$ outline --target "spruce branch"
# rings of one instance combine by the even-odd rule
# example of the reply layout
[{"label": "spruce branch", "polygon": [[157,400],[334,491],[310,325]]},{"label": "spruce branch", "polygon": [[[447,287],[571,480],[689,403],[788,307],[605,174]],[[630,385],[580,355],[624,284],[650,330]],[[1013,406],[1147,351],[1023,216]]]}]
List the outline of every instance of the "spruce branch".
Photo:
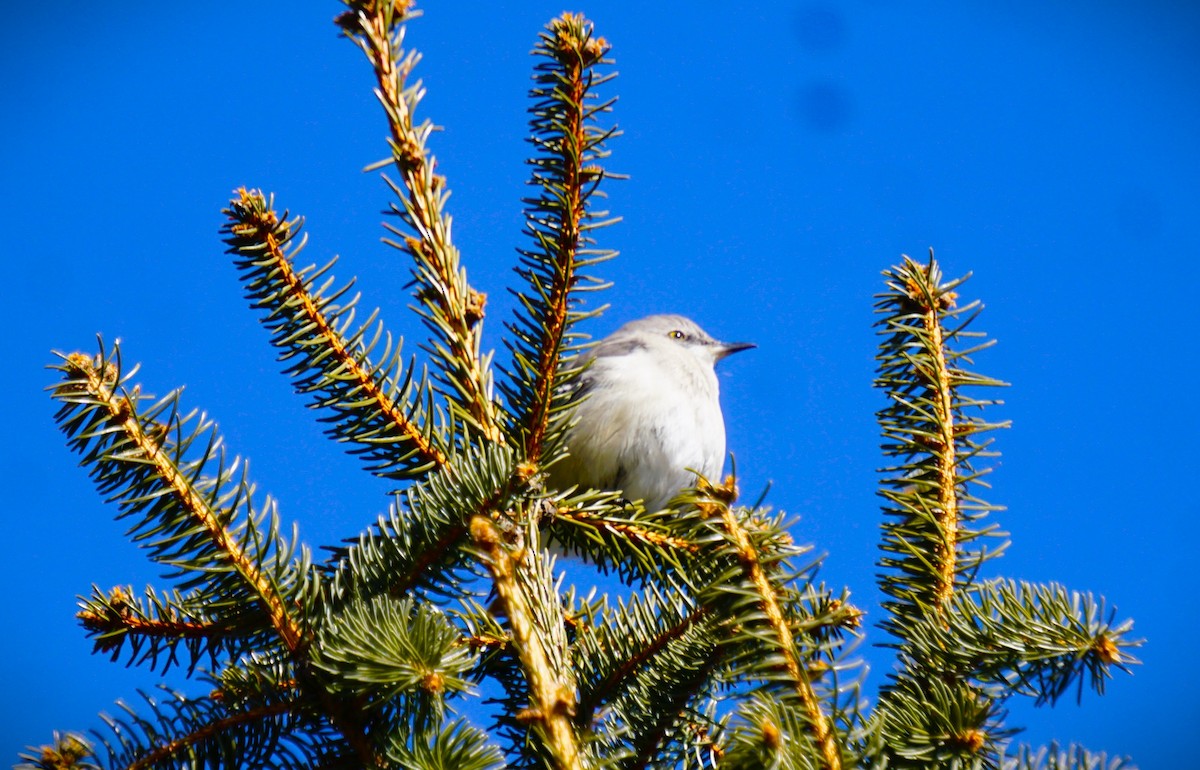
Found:
[{"label": "spruce branch", "polygon": [[[202,757],[201,748],[207,743],[215,742],[218,738],[231,743],[230,738],[246,725],[257,725],[268,719],[287,714],[290,710],[290,704],[278,703],[213,719],[206,715],[204,724],[185,735],[177,737],[157,746],[126,766],[130,770],[141,770],[165,765],[174,767],[181,760],[192,760],[199,753]],[[228,762],[232,757],[224,756],[224,761]],[[229,751],[225,750],[220,753],[228,756]]]},{"label": "spruce branch", "polygon": [[55,745],[41,747],[37,752],[22,755],[29,763],[16,766],[22,770],[95,770],[101,767],[147,770],[151,768],[207,767],[264,767],[299,770],[311,766],[305,761],[320,740],[300,735],[297,720],[289,714],[293,705],[282,701],[243,709],[231,709],[218,700],[192,698],[164,689],[164,702],[146,693],[139,693],[150,716],[140,716],[129,704],[117,703],[126,715],[119,717],[103,715],[108,732],[93,731],[93,741],[76,734],[56,735]]},{"label": "spruce branch", "polygon": [[892,599],[884,604],[890,616],[881,625],[897,637],[898,666],[872,715],[869,729],[876,731],[866,752],[890,766],[923,767],[930,763],[999,768],[1005,747],[1016,730],[1005,726],[1004,701],[1013,694],[1031,695],[1040,703],[1052,703],[1075,683],[1081,692],[1086,680],[1100,692],[1113,667],[1125,668],[1137,661],[1126,650],[1141,643],[1128,637],[1132,624],[1104,617],[1103,603],[1052,584],[1040,586],[1009,580],[976,581],[979,565],[1002,552],[1004,546],[988,549],[983,538],[1001,534],[980,520],[998,508],[983,501],[974,492],[990,469],[974,467],[978,459],[995,456],[983,434],[1008,424],[985,421],[978,410],[1000,402],[965,395],[966,388],[1002,386],[1001,381],[966,370],[973,354],[990,346],[981,333],[966,330],[982,309],[979,301],[960,306],[956,290],[967,278],[946,282],[933,255],[925,266],[909,258],[885,274],[888,289],[877,301],[882,336],[877,382],[892,403],[878,413],[886,454],[896,460],[880,482],[885,514],[881,585]]},{"label": "spruce branch", "polygon": [[[63,405],[55,417],[74,449],[82,454],[100,490],[120,505],[122,517],[141,516],[130,530],[156,560],[193,576],[183,585],[206,584],[211,595],[234,594],[259,607],[288,650],[299,649],[303,636],[301,623],[291,609],[304,585],[302,564],[291,562],[292,545],[281,537],[271,501],[261,513],[253,507],[251,486],[244,476],[236,480],[238,463],[225,465],[213,425],[202,419],[191,429],[192,416],[180,417],[177,390],[144,413],[139,412],[140,389],[127,390],[124,386],[133,373],[122,373],[119,346],[108,352],[102,345],[96,358],[77,353],[62,357],[63,382],[54,387],[54,395]],[[187,454],[196,443],[203,445],[197,458]],[[259,531],[262,520],[268,525],[265,532]]]},{"label": "spruce branch", "polygon": [[[653,709],[638,708],[648,717],[648,729],[641,729],[633,740],[634,757],[628,767],[640,770],[647,767],[675,766],[691,753],[709,752],[714,757],[720,755],[720,748],[712,741],[711,732],[716,721],[711,713],[688,713],[687,705],[711,686],[714,673],[727,661],[718,649],[709,649],[708,655],[698,655],[679,668],[683,678],[673,682],[674,686],[665,692],[652,695],[651,690],[656,680],[649,677],[638,682],[642,702],[653,703]],[[635,707],[642,705],[629,698]]]},{"label": "spruce branch", "polygon": [[28,746],[28,751],[20,754],[19,758],[26,761],[14,765],[14,770],[99,770],[98,760],[90,743],[79,733],[54,731],[51,743],[40,747]]},{"label": "spruce branch", "polygon": [[931,252],[929,264],[923,266],[905,256],[902,265],[884,273],[889,291],[877,297],[876,310],[886,317],[879,322],[881,341],[876,385],[886,391],[891,403],[877,414],[884,434],[884,454],[897,458],[900,464],[885,468],[880,494],[887,500],[884,555],[879,564],[887,570],[883,588],[894,599],[888,628],[902,637],[913,623],[920,623],[927,612],[941,617],[963,575],[973,572],[981,562],[1003,549],[967,551],[964,546],[985,535],[998,535],[994,528],[973,528],[970,524],[996,508],[985,503],[971,493],[989,470],[974,470],[973,460],[994,455],[988,449],[991,440],[976,437],[1008,423],[988,423],[971,411],[999,401],[965,397],[964,387],[1001,386],[1005,383],[965,370],[970,354],[989,346],[990,341],[961,350],[955,347],[961,340],[983,336],[965,329],[982,307],[977,301],[960,307],[955,289],[967,278],[945,282]]},{"label": "spruce branch", "polygon": [[592,724],[599,709],[631,685],[646,667],[670,645],[688,633],[693,627],[711,617],[712,613],[708,608],[683,606],[682,601],[670,602],[656,592],[651,591],[619,605],[617,609],[608,613],[595,625],[588,624],[588,632],[580,633],[576,644],[579,667],[584,674],[581,678],[579,703],[576,709],[576,722],[582,726]]},{"label": "spruce branch", "polygon": [[655,766],[675,766],[676,760],[703,745],[711,746],[710,736],[718,727],[710,712],[720,680],[713,674],[726,667],[727,656],[718,643],[727,633],[713,611],[699,606],[684,593],[662,591],[651,586],[610,608],[606,597],[595,607],[588,607],[575,622],[574,669],[579,675],[579,702],[574,719],[580,730],[589,730],[593,736],[592,752],[620,767],[641,767],[652,761]]},{"label": "spruce branch", "polygon": [[803,705],[806,725],[821,753],[822,768],[838,770],[842,765],[838,740],[828,716],[822,708],[819,697],[807,672],[799,659],[791,624],[784,613],[777,587],[768,574],[757,546],[745,526],[734,514],[732,506],[737,494],[732,476],[723,484],[717,486],[701,478],[697,488],[698,508],[703,516],[718,521],[738,563],[753,589],[756,601],[769,628],[776,653],[782,660],[790,682]]},{"label": "spruce branch", "polygon": [[923,666],[906,665],[898,672],[894,673],[871,717],[884,741],[876,758],[877,766],[919,769],[931,767],[997,768],[999,751],[1017,731],[1004,725],[1006,714],[1001,701],[990,697],[980,688],[952,674],[942,675]]},{"label": "spruce branch", "polygon": [[1105,752],[1094,753],[1081,746],[1072,744],[1064,748],[1056,743],[1051,743],[1049,747],[1036,748],[1020,746],[1015,756],[1006,758],[1003,763],[1003,770],[1138,770],[1127,757],[1114,757],[1110,759]]},{"label": "spruce branch", "polygon": [[431,390],[425,376],[415,382],[411,365],[405,375],[400,344],[393,345],[389,334],[378,365],[369,359],[383,332],[383,323],[374,324],[375,313],[355,328],[354,309],[358,296],[338,305],[354,282],[330,292],[333,279],[327,275],[333,264],[296,269],[295,260],[308,239],[300,236],[303,220],[276,213],[273,196],[267,200],[260,191],[241,188],[224,213],[228,220],[222,228],[253,308],[265,311],[263,321],[296,383],[297,392],[316,395],[312,406],[331,410],[329,435],[358,445],[354,452],[365,456],[373,473],[390,478],[413,478],[447,463],[442,433],[432,419]]},{"label": "spruce branch", "polygon": [[590,232],[616,221],[590,205],[607,173],[598,163],[609,155],[603,143],[617,134],[616,129],[597,126],[597,119],[610,111],[614,100],[598,101],[594,89],[610,81],[615,74],[598,74],[598,67],[610,64],[607,41],[594,35],[593,25],[581,15],[566,13],[550,22],[532,53],[543,59],[535,68],[530,139],[537,153],[527,162],[534,167],[529,184],[540,187],[540,196],[526,199],[526,233],[533,241],[531,247],[520,249],[521,263],[516,271],[529,286],[516,294],[519,301],[516,320],[507,325],[512,335],[512,381],[501,386],[511,406],[513,423],[509,431],[531,461],[541,463],[545,448],[557,449],[557,436],[571,396],[568,386],[574,374],[578,335],[570,333],[574,324],[601,311],[580,311],[578,293],[605,287],[604,281],[578,272],[616,255],[613,251],[596,249]]},{"label": "spruce branch", "polygon": [[593,540],[604,541],[608,535],[631,543],[639,543],[657,549],[671,549],[694,554],[699,548],[696,544],[671,533],[660,526],[654,526],[658,517],[653,514],[643,517],[624,515],[614,515],[615,506],[609,501],[595,509],[559,507],[555,515],[555,521],[574,528]]},{"label": "spruce branch", "polygon": [[516,494],[525,492],[526,478],[510,447],[484,444],[452,457],[448,465],[394,496],[390,513],[349,545],[333,548],[324,570],[327,575],[327,600],[336,604],[354,597],[367,597],[385,593],[395,597],[461,596],[463,583],[486,573],[462,547],[468,542],[468,523],[475,515],[491,515],[508,507]]},{"label": "spruce branch", "polygon": [[474,653],[462,643],[460,630],[438,609],[429,604],[417,604],[410,598],[398,600],[385,595],[353,602],[336,612],[329,611],[316,644],[316,665],[332,676],[334,687],[349,694],[381,703],[398,699],[406,722],[415,723],[417,731],[425,731],[443,719],[445,698],[470,690],[465,674],[475,665]]},{"label": "spruce branch", "polygon": [[[564,770],[583,770],[580,742],[571,719],[575,709],[575,695],[572,683],[562,678],[564,655],[544,617],[538,618],[539,608],[533,598],[547,591],[538,591],[538,583],[545,580],[542,570],[533,565],[538,550],[522,548],[514,554],[505,543],[500,529],[487,517],[478,514],[470,520],[471,540],[491,575],[496,596],[510,629],[513,648],[520,660],[528,686],[529,707],[517,718],[532,727],[542,748],[557,768]],[[533,537],[536,545],[536,527],[528,530]]]},{"label": "spruce branch", "polygon": [[820,750],[812,741],[804,711],[793,704],[777,700],[764,693],[755,693],[739,709],[736,721],[726,735],[719,767],[752,770],[759,768],[778,768],[782,770],[810,770],[819,766]]},{"label": "spruce branch", "polygon": [[995,688],[998,696],[1016,693],[1034,697],[1038,705],[1055,703],[1075,683],[1080,698],[1085,681],[1101,695],[1114,667],[1124,670],[1139,662],[1128,650],[1140,645],[1142,640],[1130,638],[1133,623],[1129,620],[1115,623],[1112,611],[1091,595],[1072,592],[1057,584],[1036,585],[1012,580],[992,580],[959,593],[946,616],[947,626],[926,626],[914,645],[914,650],[938,650],[939,665],[966,672],[973,679]]},{"label": "spruce branch", "polygon": [[[63,381],[53,388],[54,397],[63,404],[55,416],[73,449],[81,453],[100,491],[120,507],[119,517],[137,518],[130,531],[155,561],[174,568],[180,590],[195,590],[193,600],[208,602],[215,608],[239,606],[245,614],[237,629],[243,634],[259,634],[259,649],[274,650],[295,659],[305,691],[318,703],[364,764],[377,765],[376,754],[365,735],[362,723],[329,693],[309,669],[307,654],[311,639],[306,612],[314,600],[311,573],[306,551],[294,558],[294,545],[282,536],[272,500],[259,508],[254,501],[254,491],[241,461],[226,463],[220,440],[211,422],[178,412],[179,390],[143,411],[138,408],[145,398],[138,387],[126,387],[135,372],[123,373],[119,345],[108,351],[102,343],[95,358],[79,353],[61,356]],[[226,632],[220,644],[234,643],[245,650],[250,641]]]},{"label": "spruce branch", "polygon": [[988,470],[976,470],[974,461],[995,455],[980,435],[1007,423],[986,423],[977,410],[998,402],[963,395],[967,387],[1004,385],[999,381],[966,370],[971,355],[993,343],[963,343],[984,336],[967,328],[983,307],[977,301],[961,306],[956,290],[967,278],[946,282],[931,252],[927,265],[908,258],[884,275],[888,291],[876,297],[881,339],[876,386],[884,389],[890,402],[878,415],[884,439],[883,452],[897,463],[884,469],[880,489],[885,511],[881,587],[892,598],[883,605],[888,615],[881,625],[898,638],[898,666],[872,715],[871,729],[879,731],[880,745],[868,751],[883,761],[903,767],[925,767],[931,763],[994,767],[999,750],[1014,732],[1005,727],[1001,702],[942,650],[924,645],[927,636],[948,628],[957,609],[953,599],[971,585],[979,565],[1004,547],[989,552],[978,539],[997,534],[995,527],[976,523],[995,508],[972,494]]},{"label": "spruce branch", "polygon": [[118,660],[128,645],[128,666],[148,662],[152,668],[159,669],[159,658],[164,658],[160,670],[164,672],[178,662],[179,647],[183,647],[187,654],[187,673],[191,676],[200,662],[207,661],[213,666],[219,658],[235,656],[243,647],[252,646],[245,638],[254,632],[239,632],[239,625],[248,621],[253,625],[253,618],[240,606],[221,607],[205,600],[203,591],[186,597],[177,591],[164,595],[148,587],[142,599],[135,598],[131,588],[118,586],[105,593],[94,585],[92,597],[81,601],[77,617],[94,642],[94,652],[109,653],[113,661]]},{"label": "spruce branch", "polygon": [[449,391],[453,403],[452,418],[465,420],[473,432],[492,442],[503,442],[492,390],[488,356],[480,356],[480,341],[486,296],[470,287],[456,247],[451,242],[451,218],[443,211],[448,195],[444,177],[435,172],[436,162],[426,144],[435,127],[427,120],[416,126],[413,115],[425,91],[420,82],[408,86],[407,81],[420,58],[416,52],[403,50],[404,24],[417,16],[412,1],[343,0],[349,9],[336,18],[344,34],[362,50],[373,68],[377,84],[375,92],[388,122],[393,163],[401,181],[399,185],[387,180],[400,202],[391,204],[392,211],[413,235],[391,225],[385,225],[399,240],[384,241],[412,257],[417,310],[434,336],[427,347],[433,358],[435,375]]},{"label": "spruce branch", "polygon": [[556,504],[547,532],[550,538],[567,552],[595,565],[602,573],[613,572],[627,584],[652,583],[664,588],[686,583],[692,586],[703,584],[703,579],[693,575],[698,565],[695,560],[702,550],[700,539],[707,533],[695,512],[676,509],[648,512],[642,508],[622,504],[618,494],[607,492],[587,492]]},{"label": "spruce branch", "polygon": [[419,770],[500,770],[506,766],[498,748],[491,743],[485,733],[467,723],[464,718],[451,723],[445,730],[416,735],[413,739],[406,739],[402,736],[392,736],[387,749],[387,757],[396,768]]}]

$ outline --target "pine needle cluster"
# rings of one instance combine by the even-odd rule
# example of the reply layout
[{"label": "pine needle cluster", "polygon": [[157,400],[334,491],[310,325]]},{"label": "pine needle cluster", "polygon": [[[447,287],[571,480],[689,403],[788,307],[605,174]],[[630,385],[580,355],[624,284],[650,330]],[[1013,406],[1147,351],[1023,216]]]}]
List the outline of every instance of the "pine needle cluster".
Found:
[{"label": "pine needle cluster", "polygon": [[[410,1],[348,0],[336,25],[368,60],[390,135],[385,180],[393,195],[387,241],[410,261],[414,306],[427,330],[421,368],[373,312],[360,321],[351,282],[338,284],[329,265],[301,267],[304,223],[257,190],[240,188],[225,211],[224,237],[246,294],[295,388],[368,472],[397,483],[389,512],[317,561],[203,415],[185,406],[178,390],[158,400],[143,393],[117,345],[59,356],[56,421],[134,540],[164,571],[165,587],[93,589],[77,616],[100,654],[166,674],[172,667],[211,686],[206,698],[165,690],[141,696],[87,736],[67,732],[22,758],[35,768],[169,768],[181,767],[558,768],[1129,767],[1078,748],[1038,750],[1013,746],[1002,704],[1018,694],[1049,703],[1085,683],[1100,691],[1113,669],[1132,665],[1130,622],[1114,622],[1103,602],[1053,585],[979,579],[980,566],[1004,547],[979,495],[991,451],[982,410],[996,403],[971,393],[1002,384],[964,368],[989,343],[967,344],[979,303],[962,305],[934,262],[905,261],[884,275],[878,381],[889,402],[879,415],[886,458],[881,583],[888,598],[881,625],[897,662],[873,705],[851,651],[862,635],[862,614],[844,591],[823,585],[811,547],[794,543],[784,515],[738,504],[735,479],[698,479],[663,511],[646,511],[612,490],[546,488],[546,470],[567,451],[561,438],[571,418],[571,380],[586,339],[579,325],[604,308],[583,300],[607,284],[593,270],[614,254],[596,244],[597,232],[615,220],[600,208],[611,138],[610,46],[581,15],[552,19],[536,43],[531,115],[531,187],[503,367],[480,349],[487,295],[471,286],[451,236],[447,185],[428,146],[433,124],[416,118],[424,87],[411,77],[420,57],[403,43]],[[566,589],[548,541],[610,575],[621,595]],[[481,689],[500,694],[481,705]]]}]

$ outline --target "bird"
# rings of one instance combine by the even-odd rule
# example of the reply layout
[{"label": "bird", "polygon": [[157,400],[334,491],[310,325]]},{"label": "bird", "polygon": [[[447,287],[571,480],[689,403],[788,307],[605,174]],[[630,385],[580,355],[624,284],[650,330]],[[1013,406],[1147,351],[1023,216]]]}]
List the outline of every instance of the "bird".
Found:
[{"label": "bird", "polygon": [[751,342],[719,342],[688,317],[664,313],[630,321],[596,344],[582,357],[573,395],[574,417],[563,437],[567,454],[549,467],[548,484],[559,491],[574,488],[620,491],[625,501],[640,501],[648,512],[662,511],[681,490],[695,485],[697,473],[716,481],[724,465],[726,435],[714,365],[731,354],[756,347]]}]

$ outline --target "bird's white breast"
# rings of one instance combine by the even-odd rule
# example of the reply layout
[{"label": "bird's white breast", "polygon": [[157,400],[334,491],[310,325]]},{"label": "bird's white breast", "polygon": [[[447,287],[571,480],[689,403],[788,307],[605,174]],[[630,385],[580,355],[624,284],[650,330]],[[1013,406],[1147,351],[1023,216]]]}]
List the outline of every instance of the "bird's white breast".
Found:
[{"label": "bird's white breast", "polygon": [[680,489],[694,484],[695,478],[688,468],[714,479],[721,471],[725,448],[725,432],[719,404],[717,380],[711,362],[705,362],[687,350],[666,344],[658,347],[639,349],[620,356],[597,358],[584,376],[588,386],[587,395],[578,408],[578,420],[591,427],[587,440],[568,444],[570,455],[562,472],[574,474],[580,483],[602,488],[621,488],[629,499],[643,499],[648,510],[659,510]]}]

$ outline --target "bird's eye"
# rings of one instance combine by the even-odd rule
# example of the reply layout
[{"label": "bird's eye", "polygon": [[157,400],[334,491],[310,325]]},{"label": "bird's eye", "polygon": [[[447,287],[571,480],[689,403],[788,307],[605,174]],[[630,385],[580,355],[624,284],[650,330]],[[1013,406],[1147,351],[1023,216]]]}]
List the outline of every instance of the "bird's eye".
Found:
[{"label": "bird's eye", "polygon": [[669,337],[676,340],[680,340],[685,338],[685,333],[679,330],[673,330],[667,334]]}]

